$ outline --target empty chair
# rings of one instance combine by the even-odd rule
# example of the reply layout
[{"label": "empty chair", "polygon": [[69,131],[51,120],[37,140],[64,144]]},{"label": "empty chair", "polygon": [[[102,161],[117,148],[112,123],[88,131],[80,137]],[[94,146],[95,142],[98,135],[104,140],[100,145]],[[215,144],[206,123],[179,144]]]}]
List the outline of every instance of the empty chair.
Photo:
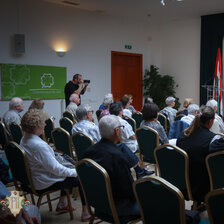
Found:
[{"label": "empty chair", "polygon": [[223,224],[224,222],[224,214],[223,210],[224,198],[224,188],[222,188],[210,192],[206,195],[206,199],[205,199],[208,215],[209,219],[211,224]]},{"label": "empty chair", "polygon": [[208,155],[206,158],[206,165],[208,172],[209,176],[210,186],[211,191],[215,189],[222,188],[224,188],[224,180],[223,176],[224,164],[224,151],[219,151],[221,152],[216,152]]},{"label": "empty chair", "polygon": [[74,158],[73,155],[72,147],[70,139],[70,135],[67,131],[62,128],[55,128],[52,132],[52,139],[56,149],[57,150],[64,153],[68,155],[72,158]]},{"label": "empty chair", "polygon": [[140,112],[136,112],[132,114],[132,118],[135,120],[136,124],[136,129],[139,128],[141,123],[143,119],[142,113]]},{"label": "empty chair", "polygon": [[[55,197],[57,198],[50,199],[50,193],[52,193],[57,191],[59,190],[49,191],[45,192],[41,194],[39,193],[35,190],[28,162],[26,153],[17,143],[13,142],[9,142],[9,144],[7,145],[5,150],[6,154],[13,177],[13,179],[16,189],[21,190],[23,191],[31,194],[32,202],[34,204],[35,204],[34,197],[33,199],[33,194],[37,196],[38,198],[37,205],[38,209],[41,205],[48,203],[49,209],[52,212],[52,208],[51,201],[61,198],[59,197]],[[73,214],[72,209],[69,192],[67,189],[64,189],[66,193],[69,208],[70,218],[73,219]],[[41,203],[43,196],[47,196],[47,201]]]},{"label": "empty chair", "polygon": [[45,121],[46,125],[44,129],[44,133],[47,141],[49,143],[53,143],[53,142],[52,138],[51,133],[54,128],[54,120],[51,118],[50,118]]},{"label": "empty chair", "polygon": [[139,147],[140,159],[141,161],[145,161],[151,163],[155,165],[155,174],[156,172],[156,162],[154,156],[154,152],[155,148],[159,146],[159,135],[157,131],[147,126],[142,126],[136,130],[136,134]]},{"label": "empty chair", "polygon": [[11,134],[12,140],[18,144],[20,144],[21,139],[23,135],[22,129],[20,125],[14,122],[12,122],[9,126],[9,127]]},{"label": "empty chair", "polygon": [[[94,220],[94,216],[96,216],[102,220],[110,223],[114,223],[118,224],[123,223],[127,223],[134,220],[139,221],[138,216],[129,217],[123,216],[119,216],[115,206],[115,203],[113,197],[111,186],[110,178],[106,170],[94,161],[90,159],[84,159],[76,163],[76,168],[79,179],[86,199],[87,204],[95,209],[95,214],[92,214]],[[91,212],[90,208],[89,209]]]},{"label": "empty chair", "polygon": [[6,130],[4,123],[0,121],[0,143],[2,147],[3,150],[8,142],[8,138]]},{"label": "empty chair", "polygon": [[[185,207],[185,201],[183,195],[179,189],[162,178],[158,177],[147,177],[138,180],[134,182],[133,186],[134,190],[140,210],[142,219],[144,224],[161,224],[159,223],[186,224]],[[208,220],[201,220],[200,224],[201,223],[205,223],[209,224]]]},{"label": "empty chair", "polygon": [[93,140],[88,136],[82,132],[78,132],[76,133],[71,136],[71,140],[74,147],[77,158],[78,161],[82,159],[83,159],[84,156],[83,156],[86,151],[88,148],[89,147],[94,144]]},{"label": "empty chair", "polygon": [[69,118],[65,117],[64,117],[60,119],[59,123],[61,128],[65,129],[69,134],[71,134],[72,126],[73,128],[73,123]]},{"label": "empty chair", "polygon": [[133,118],[126,116],[121,117],[128,122],[132,127],[133,130],[136,134],[136,122]]},{"label": "empty chair", "polygon": [[64,113],[63,111],[63,117],[67,117],[69,119],[73,122],[75,121],[74,115],[70,112],[69,111],[65,111]]}]

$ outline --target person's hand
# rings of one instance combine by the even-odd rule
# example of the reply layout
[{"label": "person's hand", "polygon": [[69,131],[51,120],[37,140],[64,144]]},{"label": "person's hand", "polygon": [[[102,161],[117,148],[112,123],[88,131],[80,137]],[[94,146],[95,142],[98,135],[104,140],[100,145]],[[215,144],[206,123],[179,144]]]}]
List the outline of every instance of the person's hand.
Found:
[{"label": "person's hand", "polygon": [[89,83],[87,82],[83,83],[85,84],[85,87],[87,87]]},{"label": "person's hand", "polygon": [[79,81],[79,85],[80,83],[82,85],[84,81],[82,80],[84,79],[80,79]]}]

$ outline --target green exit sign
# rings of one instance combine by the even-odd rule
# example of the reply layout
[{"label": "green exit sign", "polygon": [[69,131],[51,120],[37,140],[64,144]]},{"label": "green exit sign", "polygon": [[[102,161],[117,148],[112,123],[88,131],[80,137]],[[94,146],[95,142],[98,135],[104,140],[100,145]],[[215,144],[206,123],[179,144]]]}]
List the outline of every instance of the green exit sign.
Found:
[{"label": "green exit sign", "polygon": [[125,49],[132,49],[132,46],[130,45],[125,45]]}]

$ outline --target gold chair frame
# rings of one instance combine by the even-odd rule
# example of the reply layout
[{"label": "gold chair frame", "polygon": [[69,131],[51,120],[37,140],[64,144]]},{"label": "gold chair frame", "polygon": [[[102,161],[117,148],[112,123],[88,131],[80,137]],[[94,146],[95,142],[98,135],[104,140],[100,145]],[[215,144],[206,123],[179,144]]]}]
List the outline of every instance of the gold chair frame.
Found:
[{"label": "gold chair frame", "polygon": [[123,115],[124,121],[126,117],[128,119],[129,119],[133,122],[134,128],[134,130],[133,130],[136,135],[136,121],[131,117]]},{"label": "gold chair frame", "polygon": [[[158,118],[160,116],[164,118],[165,122],[165,127],[164,128],[166,132],[167,130],[167,119],[165,115],[161,113],[158,113]],[[158,122],[160,123],[158,119],[157,117]]]}]

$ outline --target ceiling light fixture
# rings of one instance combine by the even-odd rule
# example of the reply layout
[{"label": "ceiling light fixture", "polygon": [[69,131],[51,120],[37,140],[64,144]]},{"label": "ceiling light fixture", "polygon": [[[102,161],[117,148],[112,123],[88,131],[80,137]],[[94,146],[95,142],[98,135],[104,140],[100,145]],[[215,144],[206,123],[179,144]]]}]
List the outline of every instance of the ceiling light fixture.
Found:
[{"label": "ceiling light fixture", "polygon": [[164,7],[165,5],[165,0],[161,0],[161,3]]},{"label": "ceiling light fixture", "polygon": [[[169,1],[167,0],[166,1],[171,2],[172,1],[173,2],[178,1],[176,2],[181,2],[185,0],[169,0]],[[165,1],[166,0],[161,0],[161,3],[164,7],[165,5]]]}]

